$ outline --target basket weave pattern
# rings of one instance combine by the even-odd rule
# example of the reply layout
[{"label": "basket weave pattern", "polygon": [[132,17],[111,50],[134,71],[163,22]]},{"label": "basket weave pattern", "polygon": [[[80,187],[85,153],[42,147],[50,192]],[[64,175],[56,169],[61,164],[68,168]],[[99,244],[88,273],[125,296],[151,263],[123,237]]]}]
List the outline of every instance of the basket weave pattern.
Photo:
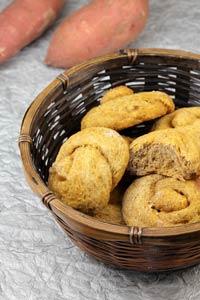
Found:
[{"label": "basket weave pattern", "polygon": [[[200,223],[168,228],[143,228],[113,225],[100,222],[85,215],[60,202],[47,187],[48,171],[56,157],[60,147],[65,140],[80,129],[80,121],[87,111],[98,104],[100,99],[107,89],[121,85],[126,85],[130,87],[136,92],[158,90],[168,93],[174,100],[177,107],[200,106],[200,55],[179,51],[156,49],[128,49],[115,54],[103,56],[69,69],[55,79],[33,102],[28,109],[22,123],[21,132],[19,142],[22,160],[28,181],[33,190],[41,197],[45,205],[49,208],[59,224],[78,247],[102,261],[127,268],[146,271],[159,271],[183,268],[200,262]],[[152,123],[148,122],[129,129],[127,133],[133,136],[138,136],[147,132]]]}]

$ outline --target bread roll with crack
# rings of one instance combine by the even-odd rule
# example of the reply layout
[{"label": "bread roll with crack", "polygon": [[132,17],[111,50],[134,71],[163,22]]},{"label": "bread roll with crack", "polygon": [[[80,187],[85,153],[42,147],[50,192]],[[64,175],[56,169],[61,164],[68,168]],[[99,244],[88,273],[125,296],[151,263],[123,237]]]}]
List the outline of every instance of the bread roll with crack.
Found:
[{"label": "bread roll with crack", "polygon": [[192,180],[184,182],[179,180],[158,175],[148,175],[135,180],[129,187],[125,193],[123,200],[122,214],[126,224],[130,226],[149,227],[167,227],[193,223],[200,221],[200,190],[196,183]]},{"label": "bread roll with crack", "polygon": [[197,175],[200,175],[200,127],[190,126],[185,127],[178,127],[174,129],[165,129],[151,132],[142,136],[141,136],[133,141],[130,146],[130,156],[129,169],[133,175],[142,176],[150,174],[159,174],[183,180],[190,179]]},{"label": "bread roll with crack", "polygon": [[200,121],[200,107],[187,107],[189,108],[184,108],[178,109],[175,111],[169,114],[164,116],[157,121],[155,123],[152,129],[153,130],[159,130],[169,128],[183,127],[184,126],[193,125]]},{"label": "bread roll with crack", "polygon": [[61,147],[56,159],[56,160],[50,169],[48,183],[50,190],[52,190],[58,198],[67,204],[81,211],[86,213],[95,211],[105,207],[109,201],[110,193],[120,180],[124,173],[129,160],[129,151],[127,142],[114,130],[106,128],[99,128],[89,128],[79,132],[70,137]]},{"label": "bread roll with crack", "polygon": [[103,101],[103,103],[98,106],[91,109],[83,118],[81,122],[81,129],[92,127],[98,127],[98,126],[110,128],[117,130],[121,130],[130,127],[162,116],[173,111],[174,111],[174,104],[172,98],[165,93],[157,91],[151,92],[145,92],[122,96],[116,98],[112,100],[107,101]]}]

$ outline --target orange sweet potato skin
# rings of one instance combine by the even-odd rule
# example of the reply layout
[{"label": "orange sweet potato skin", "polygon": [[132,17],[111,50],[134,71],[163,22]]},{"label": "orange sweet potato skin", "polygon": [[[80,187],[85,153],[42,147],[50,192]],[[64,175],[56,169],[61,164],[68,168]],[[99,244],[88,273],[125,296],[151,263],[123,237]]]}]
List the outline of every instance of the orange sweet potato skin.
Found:
[{"label": "orange sweet potato skin", "polygon": [[110,53],[123,47],[135,38],[144,27],[145,25],[148,13],[148,0],[93,0],[87,5],[79,10],[63,21],[54,34],[50,44],[45,62],[50,65],[58,67],[69,67],[88,59],[104,54]]},{"label": "orange sweet potato skin", "polygon": [[15,54],[22,48],[38,37],[54,22],[60,11],[65,1],[63,0],[42,0],[38,1],[34,0],[15,0],[0,13],[0,63],[2,63]]}]

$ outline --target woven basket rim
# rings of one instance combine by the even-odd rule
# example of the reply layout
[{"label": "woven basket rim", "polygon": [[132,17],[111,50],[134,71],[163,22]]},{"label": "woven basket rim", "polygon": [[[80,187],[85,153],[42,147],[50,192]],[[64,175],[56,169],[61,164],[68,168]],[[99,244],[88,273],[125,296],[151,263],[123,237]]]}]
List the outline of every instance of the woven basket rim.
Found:
[{"label": "woven basket rim", "polygon": [[141,48],[139,49],[124,49],[114,53],[98,57],[85,62],[66,70],[49,84],[33,101],[27,109],[27,110],[22,121],[19,139],[19,145],[22,162],[27,179],[33,190],[36,193],[42,198],[44,203],[58,216],[61,216],[67,223],[75,225],[76,230],[79,231],[79,225],[83,225],[88,228],[88,231],[91,237],[95,237],[95,233],[100,233],[107,239],[115,237],[114,239],[129,240],[131,241],[135,231],[138,236],[142,233],[142,237],[169,237],[194,233],[200,231],[200,222],[189,224],[170,227],[148,228],[131,227],[124,225],[117,225],[101,222],[74,209],[61,202],[48,188],[42,180],[36,170],[31,155],[30,147],[32,140],[30,135],[31,125],[38,112],[41,104],[50,94],[59,92],[65,90],[70,83],[70,79],[76,75],[80,71],[91,67],[95,64],[99,64],[105,61],[115,60],[117,58],[127,58],[127,62],[134,61],[136,57],[141,55],[150,56],[170,56],[175,58],[197,60],[200,62],[200,54],[179,50],[156,48]]}]

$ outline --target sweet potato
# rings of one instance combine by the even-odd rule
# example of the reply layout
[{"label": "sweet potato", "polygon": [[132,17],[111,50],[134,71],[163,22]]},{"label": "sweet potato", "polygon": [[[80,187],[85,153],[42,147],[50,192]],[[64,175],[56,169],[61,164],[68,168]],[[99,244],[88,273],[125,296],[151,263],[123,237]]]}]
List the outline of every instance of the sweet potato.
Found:
[{"label": "sweet potato", "polygon": [[148,13],[148,0],[93,0],[87,5],[79,10],[63,21],[54,34],[50,44],[45,62],[50,65],[58,67],[68,67],[86,60],[103,54],[110,53],[123,47],[135,38],[144,27]]},{"label": "sweet potato", "polygon": [[38,37],[54,22],[60,11],[65,1],[63,0],[42,0],[38,1],[30,0],[15,0],[0,13],[0,63],[2,63],[15,54],[22,48]]}]

